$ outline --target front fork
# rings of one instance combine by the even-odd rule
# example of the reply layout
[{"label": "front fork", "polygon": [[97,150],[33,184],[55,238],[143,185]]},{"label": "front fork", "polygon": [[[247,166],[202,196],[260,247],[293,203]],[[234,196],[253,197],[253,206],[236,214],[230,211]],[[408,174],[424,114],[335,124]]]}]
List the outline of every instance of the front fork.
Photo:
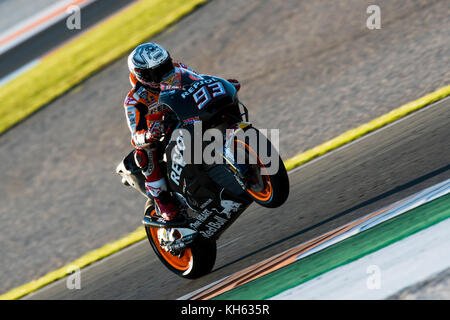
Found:
[{"label": "front fork", "polygon": [[252,124],[248,122],[238,122],[231,127],[226,129],[225,138],[224,149],[222,155],[226,163],[228,168],[233,174],[236,180],[242,188],[244,190],[248,189],[245,182],[245,176],[249,168],[244,164],[240,164],[236,162],[235,156],[235,152],[234,143],[234,138],[240,133],[244,132],[252,126]]}]

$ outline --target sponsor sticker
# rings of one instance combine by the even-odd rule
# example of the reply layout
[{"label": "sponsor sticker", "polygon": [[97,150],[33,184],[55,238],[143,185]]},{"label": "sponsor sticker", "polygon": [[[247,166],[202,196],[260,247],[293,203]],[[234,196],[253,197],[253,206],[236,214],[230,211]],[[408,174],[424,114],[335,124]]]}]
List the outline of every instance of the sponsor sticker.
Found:
[{"label": "sponsor sticker", "polygon": [[192,124],[196,122],[200,121],[199,116],[197,116],[195,117],[190,118],[183,120],[184,125],[185,124]]}]

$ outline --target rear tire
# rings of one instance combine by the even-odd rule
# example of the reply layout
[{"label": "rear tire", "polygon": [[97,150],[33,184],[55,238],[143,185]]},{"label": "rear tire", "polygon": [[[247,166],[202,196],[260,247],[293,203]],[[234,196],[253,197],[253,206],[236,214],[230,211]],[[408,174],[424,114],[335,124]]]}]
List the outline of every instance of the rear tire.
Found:
[{"label": "rear tire", "polygon": [[[182,254],[178,257],[164,250],[160,245],[157,234],[159,228],[153,228],[145,226],[147,237],[155,253],[162,263],[171,271],[179,276],[189,279],[195,279],[203,276],[211,272],[215,263],[217,250],[215,241],[207,239],[199,235],[189,247],[183,250]],[[153,216],[156,212],[153,206],[149,206],[146,211],[146,215]]]}]

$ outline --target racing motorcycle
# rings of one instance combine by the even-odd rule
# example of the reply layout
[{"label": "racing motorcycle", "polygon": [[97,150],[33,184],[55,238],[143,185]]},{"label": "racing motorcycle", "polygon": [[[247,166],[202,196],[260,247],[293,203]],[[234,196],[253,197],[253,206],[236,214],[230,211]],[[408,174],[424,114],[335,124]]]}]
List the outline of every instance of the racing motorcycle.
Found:
[{"label": "racing motorcycle", "polygon": [[[264,207],[271,208],[279,207],[287,200],[289,193],[289,181],[285,167],[278,153],[270,141],[248,121],[248,111],[238,98],[236,89],[231,83],[221,78],[207,75],[200,75],[188,72],[181,75],[178,85],[168,85],[162,88],[158,102],[169,107],[164,119],[168,128],[158,144],[158,151],[161,168],[167,177],[168,184],[180,211],[178,219],[165,221],[159,214],[159,209],[152,199],[148,198],[144,212],[143,223],[150,244],[158,258],[170,270],[183,278],[194,279],[211,272],[216,260],[216,241],[225,230],[254,202]],[[116,171],[122,178],[122,182],[133,187],[145,196],[144,177],[140,168],[135,164],[133,151],[117,166]],[[215,130],[216,147],[212,153],[214,157],[224,161],[205,161],[202,156],[200,161],[191,161],[213,144],[200,137],[210,129]]]}]

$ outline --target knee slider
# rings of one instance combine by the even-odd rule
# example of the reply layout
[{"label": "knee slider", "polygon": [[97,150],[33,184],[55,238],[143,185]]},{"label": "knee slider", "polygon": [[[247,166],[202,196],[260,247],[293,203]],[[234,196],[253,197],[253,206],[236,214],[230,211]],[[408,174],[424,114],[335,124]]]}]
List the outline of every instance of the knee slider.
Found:
[{"label": "knee slider", "polygon": [[134,156],[135,162],[138,167],[142,169],[145,169],[148,165],[149,160],[148,157],[147,153],[143,150],[136,150]]}]

